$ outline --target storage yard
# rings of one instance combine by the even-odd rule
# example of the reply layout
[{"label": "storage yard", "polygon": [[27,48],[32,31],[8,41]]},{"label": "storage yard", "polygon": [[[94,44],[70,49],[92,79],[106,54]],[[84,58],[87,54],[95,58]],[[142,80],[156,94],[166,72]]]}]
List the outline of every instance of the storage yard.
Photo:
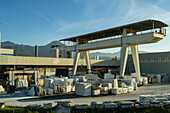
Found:
[{"label": "storage yard", "polygon": [[[38,57],[38,46],[35,46],[35,57],[13,56],[9,56],[9,54],[14,54],[12,49],[2,49],[0,57],[1,73],[0,96],[1,108],[5,108],[5,105],[12,106],[19,106],[26,107],[29,109],[50,109],[55,108],[56,113],[65,112],[71,112],[72,108],[81,109],[100,109],[104,108],[108,109],[123,108],[131,108],[160,107],[169,107],[170,103],[170,91],[169,87],[170,77],[169,72],[165,71],[158,73],[156,71],[151,73],[141,73],[138,49],[138,45],[151,43],[155,43],[163,39],[166,35],[166,31],[165,27],[169,26],[161,21],[148,19],[148,20],[142,21],[117,27],[91,33],[74,37],[63,39],[59,41],[67,41],[73,43],[72,45],[65,45],[64,50],[60,50],[57,45],[54,45],[52,49],[53,58]],[[89,51],[94,50],[110,48],[115,48],[117,47],[121,47],[120,60],[108,60],[90,59],[90,55]],[[131,49],[134,68],[134,72],[126,72],[126,67],[129,49],[130,47]],[[70,58],[70,52],[75,52],[74,58]],[[83,52],[83,58],[79,57]]]}]

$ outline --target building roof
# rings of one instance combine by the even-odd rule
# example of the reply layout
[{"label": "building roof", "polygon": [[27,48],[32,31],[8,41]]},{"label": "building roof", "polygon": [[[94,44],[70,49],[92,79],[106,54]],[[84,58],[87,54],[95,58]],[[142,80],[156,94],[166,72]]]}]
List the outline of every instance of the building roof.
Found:
[{"label": "building roof", "polygon": [[[153,29],[164,27],[168,27],[168,25],[162,22],[157,20],[153,20],[149,19],[149,20],[142,21],[130,24],[117,27],[107,29],[99,31],[86,34],[77,36],[64,39],[59,40],[62,41],[71,41],[76,42],[77,37],[79,40],[80,41],[87,41],[99,39],[103,38],[116,36],[118,35],[122,35],[123,33],[123,28],[127,28],[132,30],[136,32],[148,30],[155,28]],[[128,33],[133,33],[129,31],[128,31]]]}]

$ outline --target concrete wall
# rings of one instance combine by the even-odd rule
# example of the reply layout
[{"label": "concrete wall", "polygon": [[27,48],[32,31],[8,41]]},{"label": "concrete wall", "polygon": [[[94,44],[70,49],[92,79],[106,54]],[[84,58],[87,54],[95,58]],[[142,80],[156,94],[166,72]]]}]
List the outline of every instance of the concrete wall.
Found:
[{"label": "concrete wall", "polygon": [[[27,65],[44,66],[73,66],[73,59],[71,58],[53,58],[37,57],[31,57],[15,56],[6,56],[0,55],[0,65]],[[91,62],[92,66],[119,66],[119,61],[109,60],[97,60],[91,59]],[[85,66],[86,64],[85,60],[84,59],[80,59],[78,64],[79,66],[81,65]]]}]

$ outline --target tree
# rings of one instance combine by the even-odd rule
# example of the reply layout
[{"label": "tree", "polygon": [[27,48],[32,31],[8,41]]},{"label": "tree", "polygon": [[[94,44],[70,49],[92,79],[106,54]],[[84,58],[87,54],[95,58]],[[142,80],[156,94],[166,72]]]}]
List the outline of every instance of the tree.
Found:
[{"label": "tree", "polygon": [[117,56],[115,56],[115,60],[118,60]]}]

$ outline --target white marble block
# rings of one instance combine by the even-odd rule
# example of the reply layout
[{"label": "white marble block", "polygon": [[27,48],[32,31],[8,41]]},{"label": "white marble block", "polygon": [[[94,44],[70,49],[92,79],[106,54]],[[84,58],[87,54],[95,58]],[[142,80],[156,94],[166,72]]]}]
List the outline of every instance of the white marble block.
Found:
[{"label": "white marble block", "polygon": [[98,75],[92,74],[86,74],[85,77],[85,79],[97,79],[98,80],[99,79]]},{"label": "white marble block", "polygon": [[95,89],[97,90],[92,90],[92,96],[96,96],[100,95],[100,89]]},{"label": "white marble block", "polygon": [[0,85],[0,92],[5,92],[5,91],[2,85]]},{"label": "white marble block", "polygon": [[76,83],[75,87],[75,91],[76,95],[85,96],[91,96],[91,84],[89,83]]},{"label": "white marble block", "polygon": [[147,77],[143,77],[143,85],[148,85],[148,78]]},{"label": "white marble block", "polygon": [[104,73],[104,79],[114,79],[114,75],[109,73]]},{"label": "white marble block", "polygon": [[101,94],[105,94],[104,95],[109,93],[109,91],[108,87],[101,87],[100,92]]},{"label": "white marble block", "polygon": [[113,80],[114,84],[114,86],[113,84],[114,88],[118,88],[118,83],[117,79],[115,79]]}]

